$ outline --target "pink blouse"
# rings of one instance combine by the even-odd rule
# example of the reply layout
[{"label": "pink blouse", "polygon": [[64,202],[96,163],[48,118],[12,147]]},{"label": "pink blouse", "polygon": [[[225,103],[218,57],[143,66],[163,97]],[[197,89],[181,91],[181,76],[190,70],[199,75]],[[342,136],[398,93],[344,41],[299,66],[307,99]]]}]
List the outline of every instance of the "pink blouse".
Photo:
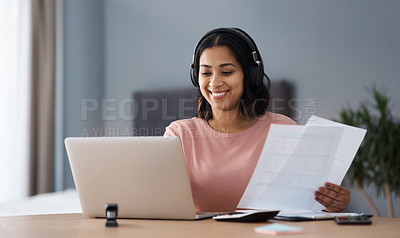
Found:
[{"label": "pink blouse", "polygon": [[198,118],[179,120],[171,123],[166,129],[164,136],[178,136],[181,140],[184,154],[191,184],[192,193],[197,212],[225,211],[231,211],[235,210],[246,187],[251,177],[263,148],[271,124],[296,124],[293,120],[283,115],[267,112],[251,127],[243,131],[234,133],[221,133],[211,128],[205,120]]}]

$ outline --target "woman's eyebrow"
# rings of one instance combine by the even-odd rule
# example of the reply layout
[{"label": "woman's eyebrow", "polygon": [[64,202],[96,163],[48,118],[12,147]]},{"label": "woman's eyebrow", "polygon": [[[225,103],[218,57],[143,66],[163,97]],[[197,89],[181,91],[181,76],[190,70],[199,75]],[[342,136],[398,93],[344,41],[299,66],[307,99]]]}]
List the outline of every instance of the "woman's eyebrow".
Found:
[{"label": "woman's eyebrow", "polygon": [[200,67],[211,68],[213,68],[209,65],[202,64],[201,66],[200,64]]},{"label": "woman's eyebrow", "polygon": [[226,66],[230,66],[237,67],[232,63],[223,63],[225,64],[220,64],[219,67],[221,68]]},{"label": "woman's eyebrow", "polygon": [[[220,68],[227,66],[231,66],[236,67],[233,63],[222,63],[224,64],[220,64],[219,67]],[[201,64],[200,67],[211,68],[212,68],[212,66],[204,64]]]}]

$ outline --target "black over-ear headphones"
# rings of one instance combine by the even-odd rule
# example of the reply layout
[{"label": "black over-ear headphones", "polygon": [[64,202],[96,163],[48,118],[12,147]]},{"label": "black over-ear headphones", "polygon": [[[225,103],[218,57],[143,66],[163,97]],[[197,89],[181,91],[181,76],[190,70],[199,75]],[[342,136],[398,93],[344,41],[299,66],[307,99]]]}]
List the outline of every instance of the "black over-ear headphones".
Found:
[{"label": "black over-ear headphones", "polygon": [[242,30],[238,28],[218,28],[208,32],[200,39],[195,48],[190,73],[192,83],[195,87],[199,87],[198,79],[198,75],[196,71],[195,62],[197,59],[200,44],[210,35],[214,33],[229,33],[234,35],[238,37],[244,41],[249,47],[251,51],[250,54],[252,55],[253,61],[248,67],[247,71],[248,79],[252,81],[249,83],[256,87],[258,87],[263,83],[263,79],[264,75],[268,80],[268,76],[264,73],[264,69],[263,62],[258,50],[254,41],[247,33]]}]

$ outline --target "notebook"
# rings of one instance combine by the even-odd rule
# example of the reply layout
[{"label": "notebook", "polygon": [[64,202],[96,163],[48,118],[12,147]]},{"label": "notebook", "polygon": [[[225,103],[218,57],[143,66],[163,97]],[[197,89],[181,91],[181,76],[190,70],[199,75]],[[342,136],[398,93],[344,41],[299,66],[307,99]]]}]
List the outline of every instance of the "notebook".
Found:
[{"label": "notebook", "polygon": [[182,149],[180,139],[176,137],[77,137],[65,139],[66,148],[75,184],[79,197],[83,213],[86,217],[105,217],[105,203],[118,203],[118,218],[167,219],[176,219],[191,220],[211,217],[220,213],[196,213]]}]

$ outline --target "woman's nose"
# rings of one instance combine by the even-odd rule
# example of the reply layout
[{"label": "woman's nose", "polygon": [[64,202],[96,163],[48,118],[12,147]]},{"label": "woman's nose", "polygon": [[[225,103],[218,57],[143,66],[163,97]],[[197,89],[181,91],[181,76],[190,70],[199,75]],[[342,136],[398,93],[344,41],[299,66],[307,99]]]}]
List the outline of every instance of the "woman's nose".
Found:
[{"label": "woman's nose", "polygon": [[221,86],[223,84],[223,80],[222,79],[219,75],[215,74],[210,78],[209,85],[209,86],[218,87],[216,86]]}]

